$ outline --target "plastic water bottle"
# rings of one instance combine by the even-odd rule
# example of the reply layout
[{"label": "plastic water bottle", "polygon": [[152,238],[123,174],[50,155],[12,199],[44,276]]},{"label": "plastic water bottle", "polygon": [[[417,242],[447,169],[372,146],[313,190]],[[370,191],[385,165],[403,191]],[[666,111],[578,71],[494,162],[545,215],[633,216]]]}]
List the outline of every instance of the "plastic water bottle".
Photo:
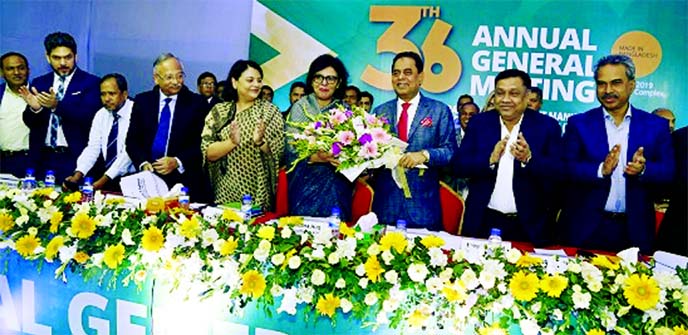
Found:
[{"label": "plastic water bottle", "polygon": [[45,187],[50,188],[54,188],[55,186],[55,178],[54,171],[52,170],[48,170],[46,173],[44,181]]},{"label": "plastic water bottle", "polygon": [[182,187],[181,189],[181,193],[178,198],[178,202],[181,208],[188,209],[190,205],[190,198],[188,194],[188,188],[186,187]]},{"label": "plastic water bottle", "polygon": [[250,220],[251,216],[252,204],[252,198],[250,194],[244,194],[242,198],[241,207],[241,211],[244,215],[244,219],[246,222]]},{"label": "plastic water bottle", "polygon": [[406,220],[400,219],[399,218],[396,222],[396,226],[395,231],[401,233],[405,236],[406,236],[407,232],[407,224]]},{"label": "plastic water bottle", "polygon": [[502,242],[501,234],[501,230],[497,228],[492,228],[490,234],[488,238],[488,249],[493,252],[494,252],[494,250],[500,247]]},{"label": "plastic water bottle", "polygon": [[91,177],[86,177],[84,180],[84,184],[82,188],[82,202],[90,202],[93,200],[94,190]]},{"label": "plastic water bottle", "polygon": [[339,228],[341,223],[340,214],[341,213],[339,208],[337,207],[333,207],[331,213],[330,217],[328,219],[328,225],[333,237],[335,238],[339,238],[339,233],[340,235]]},{"label": "plastic water bottle", "polygon": [[25,191],[29,192],[35,189],[36,187],[36,180],[34,174],[34,169],[30,168],[29,168],[27,169],[26,170],[26,174],[22,182],[22,189]]}]

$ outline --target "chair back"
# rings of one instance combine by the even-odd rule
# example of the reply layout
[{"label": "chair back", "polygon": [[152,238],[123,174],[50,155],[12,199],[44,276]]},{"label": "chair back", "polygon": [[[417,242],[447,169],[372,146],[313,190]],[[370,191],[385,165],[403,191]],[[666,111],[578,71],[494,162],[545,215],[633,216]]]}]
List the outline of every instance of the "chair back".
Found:
[{"label": "chair back", "polygon": [[363,181],[360,178],[355,182],[352,203],[352,222],[348,225],[353,226],[357,222],[360,217],[371,212],[374,193],[373,189],[367,182]]},{"label": "chair back", "polygon": [[440,190],[439,192],[443,226],[445,231],[454,235],[461,235],[462,224],[465,206],[463,198],[444,182],[440,181]]}]

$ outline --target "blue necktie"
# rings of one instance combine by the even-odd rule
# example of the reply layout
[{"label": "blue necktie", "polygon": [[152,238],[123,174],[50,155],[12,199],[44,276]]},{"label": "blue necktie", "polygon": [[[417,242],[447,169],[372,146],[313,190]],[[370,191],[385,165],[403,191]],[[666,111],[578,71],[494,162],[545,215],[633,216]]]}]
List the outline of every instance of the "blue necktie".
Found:
[{"label": "blue necktie", "polygon": [[165,156],[170,124],[171,116],[171,111],[169,105],[172,99],[167,97],[165,100],[165,105],[162,110],[160,115],[158,127],[154,140],[152,150],[152,159],[154,160]]},{"label": "blue necktie", "polygon": [[[60,126],[61,121],[59,116],[53,112],[51,112],[50,135],[50,147],[56,147],[57,145],[58,129]],[[65,85],[66,77],[62,76],[59,76],[59,83],[58,88],[56,94],[56,100],[60,101],[63,99],[65,92]]]},{"label": "blue necktie", "polygon": [[118,123],[119,115],[115,112],[112,113],[114,118],[111,130],[108,137],[108,144],[105,158],[106,164],[106,168],[109,168],[114,162],[117,156],[117,147],[118,127]]}]

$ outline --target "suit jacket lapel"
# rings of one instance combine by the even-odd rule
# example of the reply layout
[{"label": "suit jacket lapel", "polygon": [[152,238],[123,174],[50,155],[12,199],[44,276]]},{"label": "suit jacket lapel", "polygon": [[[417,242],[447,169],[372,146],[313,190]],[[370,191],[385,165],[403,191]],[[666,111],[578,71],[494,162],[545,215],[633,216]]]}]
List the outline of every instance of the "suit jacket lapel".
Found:
[{"label": "suit jacket lapel", "polygon": [[416,130],[420,125],[421,121],[427,117],[431,113],[430,109],[426,106],[424,97],[421,95],[416,111],[415,115],[412,121],[410,129],[408,134],[409,142],[411,141]]},{"label": "suit jacket lapel", "polygon": [[[633,158],[633,155],[639,146],[637,143],[641,134],[639,128],[643,122],[642,117],[639,112],[630,105],[631,113],[631,118],[629,128],[626,159],[630,162]],[[619,162],[619,165],[623,163],[625,167],[627,162]]]},{"label": "suit jacket lapel", "polygon": [[604,159],[610,150],[608,144],[609,143],[605,124],[606,120],[605,117],[605,113],[604,109],[600,105],[595,111],[590,120],[590,130],[587,135],[593,137],[597,137],[590,143],[602,143],[608,145],[595,145],[593,150],[597,151],[594,157]]}]

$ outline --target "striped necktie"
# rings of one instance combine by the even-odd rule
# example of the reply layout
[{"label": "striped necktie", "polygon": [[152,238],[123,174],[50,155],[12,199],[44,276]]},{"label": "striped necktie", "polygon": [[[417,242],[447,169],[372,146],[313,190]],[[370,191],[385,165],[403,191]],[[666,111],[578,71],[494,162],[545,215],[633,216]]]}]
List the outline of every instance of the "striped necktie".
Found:
[{"label": "striped necktie", "polygon": [[[54,148],[57,144],[58,130],[61,125],[61,121],[59,116],[53,112],[51,112],[50,133],[50,146]],[[56,94],[56,98],[59,102],[64,98],[65,92],[65,86],[66,76],[59,76],[59,81],[58,88]]]},{"label": "striped necktie", "polygon": [[113,164],[117,157],[117,147],[118,129],[119,129],[118,125],[118,121],[120,117],[117,112],[113,112],[113,121],[111,129],[108,138],[108,144],[105,158],[106,164],[106,168],[108,168]]}]

